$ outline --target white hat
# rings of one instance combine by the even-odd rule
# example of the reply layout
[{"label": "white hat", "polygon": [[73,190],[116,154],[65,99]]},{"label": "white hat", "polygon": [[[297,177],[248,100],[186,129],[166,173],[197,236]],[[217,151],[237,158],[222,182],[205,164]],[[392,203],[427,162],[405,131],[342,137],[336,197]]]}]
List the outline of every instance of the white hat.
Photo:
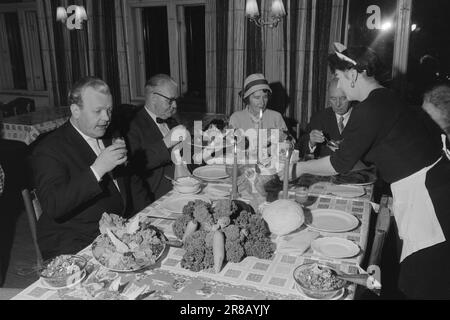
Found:
[{"label": "white hat", "polygon": [[268,83],[263,74],[252,74],[247,77],[244,82],[244,88],[240,93],[240,94],[244,100],[246,98],[255,92],[259,90],[267,90],[271,93],[273,92],[272,91]]}]

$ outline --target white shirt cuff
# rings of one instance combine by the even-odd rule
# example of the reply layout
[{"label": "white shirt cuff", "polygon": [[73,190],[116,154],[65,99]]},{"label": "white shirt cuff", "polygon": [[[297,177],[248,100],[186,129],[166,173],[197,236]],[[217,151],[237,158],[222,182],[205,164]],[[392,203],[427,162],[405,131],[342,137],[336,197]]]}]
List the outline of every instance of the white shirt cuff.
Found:
[{"label": "white shirt cuff", "polygon": [[91,170],[94,174],[98,182],[102,179],[101,178],[98,173],[94,170],[93,166],[90,167]]},{"label": "white shirt cuff", "polygon": [[308,145],[310,152],[310,153],[314,153],[316,149],[317,145],[316,145],[313,147],[311,147],[311,145],[308,141]]}]

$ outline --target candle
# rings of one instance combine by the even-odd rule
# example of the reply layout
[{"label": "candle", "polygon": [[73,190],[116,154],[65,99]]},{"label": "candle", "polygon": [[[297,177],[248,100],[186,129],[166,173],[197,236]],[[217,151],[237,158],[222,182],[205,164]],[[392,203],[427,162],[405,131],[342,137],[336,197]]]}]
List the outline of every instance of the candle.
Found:
[{"label": "candle", "polygon": [[263,109],[261,108],[260,107],[259,114],[258,128],[257,135],[257,164],[261,163],[260,162],[260,130],[262,127]]},{"label": "candle", "polygon": [[246,15],[252,18],[259,16],[259,12],[257,2],[256,0],[247,0],[246,7],[245,11]]},{"label": "candle", "polygon": [[238,195],[237,186],[237,173],[238,169],[237,164],[237,145],[236,136],[234,139],[234,145],[233,158],[234,162],[233,162],[232,181],[232,191],[231,196],[232,200],[233,200],[237,199]]},{"label": "candle", "polygon": [[284,199],[288,199],[288,192],[289,174],[289,168],[290,156],[289,158],[290,153],[290,149],[288,148],[286,151],[286,155],[284,171],[283,188],[283,197]]},{"label": "candle", "polygon": [[283,4],[282,0],[273,0],[271,10],[272,15],[276,17],[281,17],[286,15],[285,9]]}]

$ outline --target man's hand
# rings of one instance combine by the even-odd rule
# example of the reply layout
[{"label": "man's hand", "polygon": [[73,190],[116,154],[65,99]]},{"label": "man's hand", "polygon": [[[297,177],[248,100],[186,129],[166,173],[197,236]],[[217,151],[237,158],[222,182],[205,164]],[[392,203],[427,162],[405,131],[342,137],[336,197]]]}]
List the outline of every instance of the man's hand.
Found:
[{"label": "man's hand", "polygon": [[170,131],[163,139],[164,142],[167,148],[169,149],[176,145],[182,141],[184,141],[189,135],[189,133],[185,126],[181,125],[178,125],[170,130]]},{"label": "man's hand", "polygon": [[99,155],[92,166],[96,173],[101,177],[108,172],[112,171],[115,167],[124,163],[127,161],[127,151],[126,147],[125,142],[121,141],[122,142],[116,142],[112,145],[104,149]]},{"label": "man's hand", "polygon": [[317,144],[323,143],[325,140],[324,136],[322,132],[323,131],[316,130],[312,130],[310,133],[310,138],[309,143],[311,148],[314,148],[316,145]]}]

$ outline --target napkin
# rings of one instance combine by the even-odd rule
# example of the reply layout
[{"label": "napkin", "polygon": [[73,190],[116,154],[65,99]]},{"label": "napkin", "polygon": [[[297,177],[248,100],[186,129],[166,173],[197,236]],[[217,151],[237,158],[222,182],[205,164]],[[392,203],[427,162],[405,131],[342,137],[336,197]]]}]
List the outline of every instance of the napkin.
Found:
[{"label": "napkin", "polygon": [[313,240],[319,237],[320,233],[307,230],[302,230],[279,238],[277,245],[277,253],[280,253],[292,255],[301,255],[309,249]]}]

